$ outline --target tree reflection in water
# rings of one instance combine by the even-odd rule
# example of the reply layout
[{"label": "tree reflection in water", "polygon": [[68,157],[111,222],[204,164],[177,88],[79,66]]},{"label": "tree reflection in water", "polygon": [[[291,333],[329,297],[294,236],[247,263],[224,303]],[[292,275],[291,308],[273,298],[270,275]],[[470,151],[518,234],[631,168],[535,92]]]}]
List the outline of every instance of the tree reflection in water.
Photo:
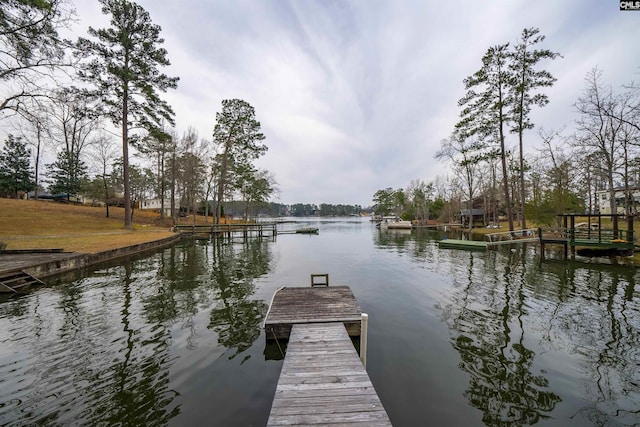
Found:
[{"label": "tree reflection in water", "polygon": [[254,280],[269,271],[271,259],[268,243],[258,239],[253,240],[249,239],[233,244],[220,239],[210,241],[195,241],[167,249],[162,256],[156,275],[159,284],[155,293],[144,298],[146,310],[150,322],[161,322],[171,324],[181,322],[183,329],[189,329],[190,336],[186,339],[189,350],[198,347],[197,339],[198,335],[196,323],[193,319],[204,307],[212,307],[207,327],[214,330],[218,335],[218,343],[228,349],[234,349],[229,357],[232,358],[248,349],[261,333],[260,325],[268,307],[263,301],[250,299],[255,290]]},{"label": "tree reflection in water", "polygon": [[116,358],[112,360],[112,364],[104,367],[91,378],[95,386],[86,391],[94,403],[88,417],[89,424],[126,425],[136,426],[141,425],[165,425],[180,412],[180,406],[173,403],[178,393],[169,389],[169,374],[172,361],[169,355],[170,332],[167,327],[159,324],[149,333],[141,335],[134,324],[132,303],[135,299],[133,286],[135,267],[126,261],[119,271],[121,277],[122,307],[120,311],[123,336],[113,343],[114,350],[121,345]]},{"label": "tree reflection in water", "polygon": [[540,266],[560,284],[555,289],[548,285],[541,289],[555,304],[549,316],[549,328],[566,337],[568,347],[566,351],[577,356],[581,362],[579,369],[588,380],[578,385],[591,403],[577,411],[571,418],[594,425],[637,425],[640,414],[637,403],[640,399],[640,319],[635,315],[640,309],[640,298],[635,288],[638,271],[635,267],[601,264],[587,264],[571,261],[566,263],[550,262]]},{"label": "tree reflection in water", "polygon": [[[499,267],[491,261],[492,257],[489,253],[479,272],[474,266],[474,254],[469,252],[467,280],[456,284],[456,293],[452,296],[451,304],[443,308],[443,314],[454,336],[452,340],[453,347],[460,353],[461,362],[458,366],[470,375],[470,384],[464,394],[471,404],[483,412],[482,422],[491,426],[516,426],[536,424],[540,419],[547,418],[561,398],[549,389],[549,383],[543,372],[537,374],[532,372],[535,353],[524,346],[525,331],[522,320],[526,313],[523,289],[524,283],[524,268],[521,275],[516,271],[519,266],[517,260],[512,259],[502,264],[505,271],[499,274]],[[512,258],[518,255],[511,253]]]},{"label": "tree reflection in water", "polygon": [[[268,307],[264,301],[248,299],[255,291],[254,279],[267,273],[269,269],[271,260],[267,245],[260,240],[246,240],[241,244],[224,244],[222,238],[212,242],[213,252],[211,267],[211,278],[217,303],[210,313],[210,321],[208,327],[216,331],[219,343],[228,349],[235,349],[229,356],[230,359],[247,350],[260,335],[261,330],[260,325]],[[247,355],[243,362],[251,356]]]}]

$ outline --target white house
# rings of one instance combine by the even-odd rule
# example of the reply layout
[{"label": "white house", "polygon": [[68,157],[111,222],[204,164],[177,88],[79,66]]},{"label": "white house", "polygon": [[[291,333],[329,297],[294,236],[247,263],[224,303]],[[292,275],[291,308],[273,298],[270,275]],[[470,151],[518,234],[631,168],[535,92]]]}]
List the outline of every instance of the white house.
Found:
[{"label": "white house", "polygon": [[[162,199],[148,199],[140,203],[140,209],[145,210],[151,210],[160,212],[162,205]],[[171,215],[171,204],[169,200],[164,200],[164,215],[168,217]]]},{"label": "white house", "polygon": [[[609,190],[598,190],[596,193],[597,203],[600,214],[611,214],[610,203],[610,195]],[[617,188],[614,194],[616,201],[617,213],[622,214],[626,213],[627,198],[625,196],[624,188]],[[640,188],[630,188],[632,199],[632,208],[631,212],[636,213],[640,210]]]}]

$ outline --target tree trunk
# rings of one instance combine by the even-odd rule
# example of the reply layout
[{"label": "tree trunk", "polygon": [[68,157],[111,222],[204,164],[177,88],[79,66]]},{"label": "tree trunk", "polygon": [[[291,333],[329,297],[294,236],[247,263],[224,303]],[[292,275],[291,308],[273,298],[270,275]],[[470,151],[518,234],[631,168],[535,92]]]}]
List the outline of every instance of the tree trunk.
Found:
[{"label": "tree trunk", "polygon": [[613,237],[617,239],[618,222],[617,209],[617,205],[615,197],[615,191],[612,171],[608,175],[609,192],[610,198],[609,204],[610,203],[611,216],[614,233]]},{"label": "tree trunk", "polygon": [[228,164],[228,156],[230,141],[230,135],[225,143],[225,149],[223,155],[220,174],[220,179],[218,183],[217,195],[216,210],[216,219],[215,223],[218,224],[220,223],[222,213],[221,213],[223,197],[224,189],[224,185],[226,181],[227,170]]},{"label": "tree trunk", "polygon": [[128,86],[125,82],[123,86],[123,96],[122,119],[122,133],[123,155],[123,175],[124,197],[124,229],[132,229],[132,213],[129,174],[128,147]]},{"label": "tree trunk", "polygon": [[34,195],[34,199],[37,200],[39,196],[39,163],[40,159],[41,141],[41,131],[42,133],[41,126],[39,120],[36,124],[37,144],[36,148],[35,165],[35,182]]},{"label": "tree trunk", "polygon": [[521,207],[521,228],[526,229],[525,209],[526,199],[525,179],[524,172],[523,146],[522,124],[520,124],[519,139],[520,163],[520,201]]},{"label": "tree trunk", "polygon": [[500,122],[499,129],[499,135],[501,147],[501,160],[503,176],[503,187],[508,220],[509,227],[509,231],[513,231],[514,227],[509,186],[508,172],[506,160],[506,156],[504,139],[503,126],[503,117],[502,110],[500,110],[499,117]]},{"label": "tree trunk", "polygon": [[176,176],[176,147],[174,142],[172,156],[172,165],[171,169],[172,178],[171,176],[172,181],[171,186],[171,214],[173,225],[177,224],[176,223],[176,219],[177,215],[175,207],[175,198]]}]

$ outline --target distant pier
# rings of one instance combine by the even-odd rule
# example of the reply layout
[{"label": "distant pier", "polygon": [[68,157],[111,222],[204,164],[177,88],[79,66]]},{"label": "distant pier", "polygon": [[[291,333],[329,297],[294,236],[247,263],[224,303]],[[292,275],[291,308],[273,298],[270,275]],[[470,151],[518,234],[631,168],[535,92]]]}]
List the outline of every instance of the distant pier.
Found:
[{"label": "distant pier", "polygon": [[174,231],[181,233],[183,235],[187,235],[195,237],[223,237],[231,240],[235,237],[246,238],[250,237],[255,238],[266,238],[264,237],[274,238],[278,233],[276,223],[254,223],[250,224],[234,223],[229,224],[191,225],[186,225],[182,224],[173,226]]}]

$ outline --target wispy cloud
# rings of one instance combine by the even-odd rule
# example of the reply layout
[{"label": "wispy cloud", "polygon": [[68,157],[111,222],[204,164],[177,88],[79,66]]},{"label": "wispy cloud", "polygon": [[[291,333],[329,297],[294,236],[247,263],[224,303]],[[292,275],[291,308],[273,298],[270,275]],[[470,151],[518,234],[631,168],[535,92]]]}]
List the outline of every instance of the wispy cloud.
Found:
[{"label": "wispy cloud", "polygon": [[[149,11],[153,20],[161,26],[172,64],[170,74],[181,76],[178,90],[167,95],[175,110],[179,132],[192,125],[202,136],[209,139],[223,98],[243,98],[254,106],[270,149],[259,165],[274,172],[281,187],[281,202],[340,203],[370,204],[374,191],[389,186],[404,187],[413,179],[433,180],[447,170],[433,158],[441,140],[450,134],[460,112],[456,102],[464,92],[462,80],[480,67],[480,58],[490,45],[516,41],[524,27],[538,27],[547,37],[546,47],[559,52],[565,57],[545,65],[559,80],[548,92],[551,102],[548,107],[535,113],[536,125],[550,128],[571,127],[575,118],[572,106],[582,91],[584,74],[598,64],[611,84],[618,85],[636,78],[640,59],[636,45],[640,30],[640,13],[619,12],[617,2],[540,0],[535,2],[494,0],[482,2],[402,1],[253,1],[191,0],[187,2],[144,0],[139,3]],[[85,0],[76,3],[82,27],[100,20],[97,2]],[[530,146],[536,144],[533,131]]]}]

